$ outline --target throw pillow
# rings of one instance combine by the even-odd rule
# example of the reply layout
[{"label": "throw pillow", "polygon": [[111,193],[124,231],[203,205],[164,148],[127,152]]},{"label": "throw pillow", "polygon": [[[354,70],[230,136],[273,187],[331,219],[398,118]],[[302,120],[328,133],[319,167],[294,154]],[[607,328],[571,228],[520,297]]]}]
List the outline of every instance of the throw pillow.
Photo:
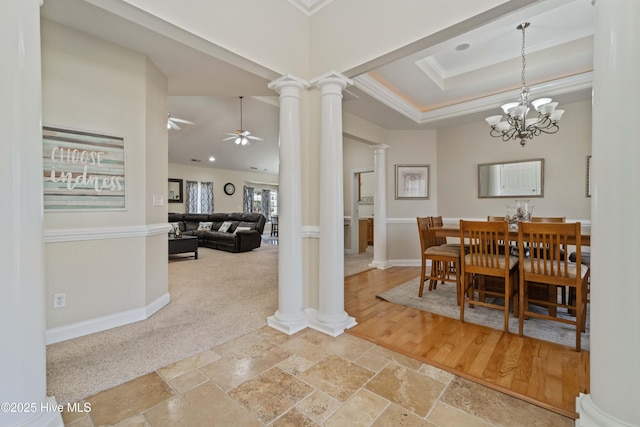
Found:
[{"label": "throw pillow", "polygon": [[238,226],[234,232],[233,234],[235,234],[239,231],[247,231],[251,230],[251,227],[239,226]]},{"label": "throw pillow", "polygon": [[218,230],[218,232],[227,232],[230,227],[231,227],[232,223],[233,222],[227,221],[225,221],[220,227]]},{"label": "throw pillow", "polygon": [[168,224],[171,226],[171,231],[170,229],[169,234],[175,234],[177,229],[179,229],[179,222],[173,222]]},{"label": "throw pillow", "polygon": [[199,225],[197,230],[206,231],[210,231],[212,227],[212,222],[199,222]]}]

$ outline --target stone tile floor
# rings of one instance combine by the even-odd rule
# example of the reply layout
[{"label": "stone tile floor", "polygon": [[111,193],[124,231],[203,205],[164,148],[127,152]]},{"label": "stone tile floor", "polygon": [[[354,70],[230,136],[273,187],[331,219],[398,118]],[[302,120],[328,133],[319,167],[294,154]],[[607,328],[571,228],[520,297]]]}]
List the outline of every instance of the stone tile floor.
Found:
[{"label": "stone tile floor", "polygon": [[310,329],[289,336],[267,327],[85,399],[81,404],[90,404],[91,411],[87,413],[64,413],[63,418],[67,427],[118,426],[122,427],[199,426],[296,426],[479,426],[574,426],[573,420],[490,389],[347,334],[334,338]]}]

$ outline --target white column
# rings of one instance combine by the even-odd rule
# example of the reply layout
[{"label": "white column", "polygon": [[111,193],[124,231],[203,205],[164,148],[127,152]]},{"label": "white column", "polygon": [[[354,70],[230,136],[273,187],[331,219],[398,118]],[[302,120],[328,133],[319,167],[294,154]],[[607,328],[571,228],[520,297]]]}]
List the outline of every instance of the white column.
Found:
[{"label": "white column", "polygon": [[594,82],[592,160],[592,191],[591,322],[590,394],[577,398],[577,411],[580,417],[575,426],[640,426],[640,401],[638,397],[640,349],[640,294],[638,290],[640,273],[640,215],[640,146],[635,128],[640,132],[640,103],[640,86],[637,79],[640,74],[640,57],[636,54],[640,41],[638,22],[640,18],[640,3],[636,0],[596,0],[596,29],[594,43]]},{"label": "white column", "polygon": [[[2,274],[2,296],[0,300],[0,322],[3,331],[0,355],[0,402],[4,406],[0,412],[0,425],[56,426],[63,425],[60,412],[52,409],[55,402],[54,398],[47,399],[46,388],[45,308],[42,179],[41,79],[40,20],[40,0],[8,0],[3,2],[0,18],[0,54],[3,64],[0,68],[0,127],[3,133],[0,160],[0,181],[3,185],[0,221],[4,226],[0,243],[0,270]],[[18,412],[7,412],[5,402],[13,407]]]},{"label": "white column", "polygon": [[290,76],[284,76],[268,84],[269,87],[279,93],[280,97],[279,184],[278,279],[279,306],[275,314],[267,319],[268,325],[290,335],[306,327],[308,322],[303,306],[302,207],[300,133],[300,91],[309,86],[300,79]]},{"label": "white column", "polygon": [[374,171],[376,183],[374,193],[374,256],[371,265],[379,269],[385,269],[391,266],[388,260],[387,249],[387,238],[386,185],[386,151],[390,147],[384,143],[370,147],[374,150]]},{"label": "white column", "polygon": [[340,73],[331,73],[318,79],[314,83],[321,91],[321,125],[320,170],[319,289],[319,310],[307,310],[311,327],[332,336],[337,336],[356,324],[355,319],[348,316],[344,309],[344,213],[343,190],[343,150],[342,127],[342,90],[352,82]]}]

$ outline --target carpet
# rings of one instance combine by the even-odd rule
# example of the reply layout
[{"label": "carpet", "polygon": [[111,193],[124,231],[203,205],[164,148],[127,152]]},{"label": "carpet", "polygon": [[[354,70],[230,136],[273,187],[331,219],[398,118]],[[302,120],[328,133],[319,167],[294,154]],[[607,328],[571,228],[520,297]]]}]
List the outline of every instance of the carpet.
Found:
[{"label": "carpet", "polygon": [[138,377],[185,358],[252,332],[266,325],[267,317],[273,315],[278,308],[277,245],[263,244],[260,248],[244,253],[232,253],[200,247],[198,261],[191,257],[172,257],[168,264],[170,303],[146,320],[47,346],[47,394],[56,397],[58,403],[74,402]]},{"label": "carpet", "polygon": [[[456,303],[456,292],[454,284],[438,284],[437,289],[429,292],[426,284],[422,299],[418,296],[419,278],[417,277],[376,296],[387,301],[409,307],[455,319],[460,319],[460,310]],[[529,318],[524,325],[524,335],[572,347],[575,347],[575,329],[573,325],[533,318]],[[485,307],[477,306],[473,308],[465,307],[465,321],[490,327],[496,329],[503,330],[504,317],[502,311]],[[582,347],[585,351],[590,349],[589,330],[589,308],[588,306],[586,332],[582,334]],[[509,322],[509,332],[518,334],[519,320],[511,316]],[[564,309],[559,309],[559,316],[569,316]]]}]

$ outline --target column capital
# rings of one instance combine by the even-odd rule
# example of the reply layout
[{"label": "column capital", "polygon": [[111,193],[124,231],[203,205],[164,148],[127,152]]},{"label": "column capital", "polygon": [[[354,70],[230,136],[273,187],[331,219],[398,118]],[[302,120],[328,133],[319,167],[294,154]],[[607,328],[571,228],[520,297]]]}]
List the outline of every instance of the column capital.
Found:
[{"label": "column capital", "polygon": [[390,148],[390,146],[386,144],[375,144],[377,145],[372,145],[368,147],[376,152],[379,152],[379,150],[386,150]]},{"label": "column capital", "polygon": [[300,89],[308,89],[310,86],[309,82],[296,76],[290,74],[286,74],[274,80],[268,84],[268,88],[280,93],[281,89],[287,87],[294,87]]},{"label": "column capital", "polygon": [[349,86],[353,85],[353,81],[345,76],[341,73],[335,71],[331,71],[316,78],[311,80],[311,85],[321,88],[327,84],[331,84],[331,83],[340,85],[342,90]]}]

